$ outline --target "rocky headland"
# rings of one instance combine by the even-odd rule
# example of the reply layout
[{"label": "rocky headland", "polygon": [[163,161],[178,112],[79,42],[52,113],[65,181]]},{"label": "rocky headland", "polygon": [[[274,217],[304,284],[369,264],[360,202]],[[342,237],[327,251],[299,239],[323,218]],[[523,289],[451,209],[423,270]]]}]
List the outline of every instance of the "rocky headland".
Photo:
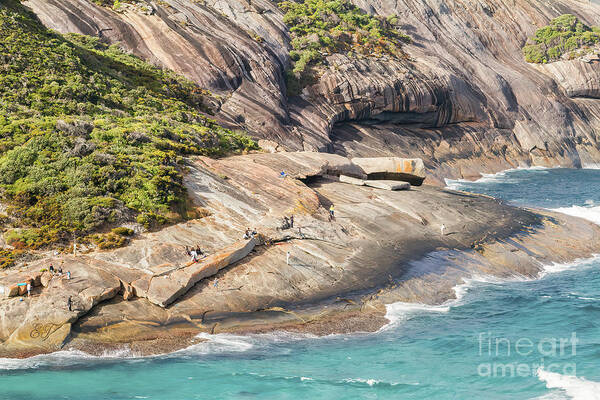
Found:
[{"label": "rocky headland", "polygon": [[[281,329],[319,334],[376,330],[385,324],[386,304],[399,301],[439,304],[455,296],[453,288],[467,278],[479,275],[536,277],[545,263],[564,262],[600,251],[600,227],[586,221],[562,215],[513,207],[489,197],[424,185],[396,191],[339,182],[338,174],[360,174],[351,160],[334,154],[302,153],[252,154],[216,160],[202,157],[190,160],[185,183],[195,205],[203,210],[204,217],[177,224],[155,232],[139,234],[127,247],[109,251],[89,251],[84,254],[44,255],[17,270],[13,268],[0,272],[0,285],[8,289],[17,282],[32,282],[32,296],[1,297],[0,352],[1,356],[24,356],[66,348],[76,348],[100,354],[107,349],[127,348],[138,354],[168,351],[188,346],[199,332],[263,332]],[[193,264],[185,248],[199,246],[208,255]],[[294,215],[294,228],[282,226],[282,218]],[[335,204],[335,220],[329,221],[327,209]],[[243,238],[248,227],[258,232],[254,238]],[[62,276],[45,271],[51,266],[64,272]],[[67,298],[72,297],[72,311],[68,311]]]},{"label": "rocky headland", "polygon": [[[89,135],[102,124],[60,121],[42,126],[53,134],[59,130],[70,147],[74,130],[84,131],[68,155],[80,159],[105,146],[94,162],[104,169],[118,158],[107,152],[127,142],[129,155],[152,142],[155,163],[135,171],[158,169],[184,181],[170,189],[189,200],[184,213],[159,230],[137,229],[127,246],[106,251],[83,245],[67,251],[35,250],[12,267],[0,269],[0,357],[23,357],[71,348],[98,354],[110,349],[128,349],[137,355],[172,351],[196,342],[198,333],[263,332],[279,329],[322,334],[378,330],[386,323],[386,305],[399,301],[440,304],[456,296],[453,288],[472,276],[537,277],[545,264],[570,261],[600,252],[600,228],[591,222],[546,211],[517,208],[486,196],[444,189],[444,178],[476,179],[481,173],[532,165],[576,167],[600,162],[599,142],[600,114],[597,54],[542,64],[526,63],[521,50],[535,31],[559,15],[569,13],[590,25],[599,25],[600,6],[578,0],[450,1],[440,0],[383,2],[357,0],[352,3],[371,16],[397,16],[411,41],[402,45],[403,57],[367,57],[349,53],[322,54],[317,79],[294,94],[286,89],[286,74],[290,69],[291,38],[281,7],[269,0],[179,0],[143,1],[29,0],[20,3],[30,8],[44,25],[58,32],[89,35],[106,44],[114,44],[161,68],[173,70],[203,88],[201,107],[184,93],[190,85],[157,80],[143,83],[157,93],[147,103],[159,111],[162,99],[176,93],[184,100],[162,124],[179,123],[176,132],[163,127],[151,133],[140,131],[157,120],[151,112],[138,131]],[[258,141],[261,152],[235,145],[246,154],[215,159],[199,156],[209,144],[217,150],[224,137],[241,138],[216,126],[242,131]],[[93,108],[101,118],[125,118],[116,94],[104,90],[112,84],[100,84],[102,104],[92,95],[88,105],[75,102],[72,109]],[[110,78],[124,78],[116,69],[124,57],[89,40],[81,55],[68,59],[101,65],[110,54]],[[369,172],[372,157],[399,157],[413,160],[394,164],[395,172]],[[186,248],[199,246],[205,254],[193,263]],[[178,148],[178,162],[159,152]],[[140,71],[145,68],[129,69],[128,86]],[[294,227],[284,225],[283,219],[294,215]],[[210,111],[216,124],[198,115]],[[53,50],[82,48],[67,43]],[[139,106],[129,95],[119,100]],[[335,220],[328,218],[331,205],[335,207]],[[63,275],[49,272],[50,264]],[[36,114],[21,106],[27,116]],[[202,124],[196,135],[188,133]]]}]

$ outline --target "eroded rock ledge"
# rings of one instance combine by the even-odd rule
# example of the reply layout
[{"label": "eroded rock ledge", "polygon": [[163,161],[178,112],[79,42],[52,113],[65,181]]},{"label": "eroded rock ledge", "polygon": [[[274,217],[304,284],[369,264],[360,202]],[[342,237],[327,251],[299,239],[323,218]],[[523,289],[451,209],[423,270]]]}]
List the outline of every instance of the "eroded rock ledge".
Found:
[{"label": "eroded rock ledge", "polygon": [[[71,347],[101,353],[104,349],[127,347],[141,353],[167,351],[187,346],[198,332],[255,332],[284,329],[324,333],[378,329],[385,321],[385,304],[399,300],[438,303],[453,297],[452,287],[473,274],[536,276],[542,263],[564,262],[600,251],[600,227],[575,218],[511,207],[489,197],[435,188],[426,185],[397,192],[339,182],[330,175],[332,165],[351,169],[349,160],[338,156],[297,153],[293,154],[254,154],[217,160],[198,158],[190,161],[186,184],[194,201],[206,217],[145,234],[123,249],[72,256],[44,256],[19,270],[11,269],[0,272],[0,285],[38,274],[50,264],[72,273],[72,278],[40,276],[41,286],[34,286],[33,297],[0,297],[0,356],[24,356]],[[200,245],[209,257],[192,265],[184,247]],[[281,229],[282,216],[295,215],[294,229]],[[246,228],[256,228],[261,240],[242,240]],[[291,176],[280,178],[282,168],[299,177],[314,176],[305,183]],[[335,204],[336,221],[328,222],[327,209]],[[73,311],[67,311],[67,297],[73,298]],[[439,232],[442,223],[447,227],[443,235]],[[434,257],[436,263],[419,262]]]}]

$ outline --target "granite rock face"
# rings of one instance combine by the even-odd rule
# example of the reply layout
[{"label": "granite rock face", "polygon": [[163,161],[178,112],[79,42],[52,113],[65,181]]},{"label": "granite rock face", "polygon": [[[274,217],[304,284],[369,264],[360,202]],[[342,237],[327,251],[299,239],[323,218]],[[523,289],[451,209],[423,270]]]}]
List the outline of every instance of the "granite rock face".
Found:
[{"label": "granite rock face", "polygon": [[569,97],[574,98],[600,99],[600,58],[594,56],[580,59],[553,62],[548,64],[540,64],[538,68],[551,77],[557,82]]},{"label": "granite rock face", "polygon": [[329,151],[352,157],[392,156],[423,158],[433,182],[442,183],[444,177],[473,178],[481,173],[525,165],[578,166],[599,161],[600,107],[598,103],[598,63],[583,61],[563,61],[542,67],[525,63],[520,49],[535,30],[560,14],[571,12],[590,25],[600,22],[600,6],[576,0],[539,1],[492,1],[403,0],[392,2],[376,0],[353,0],[368,13],[401,16],[403,30],[412,37],[412,44],[403,46],[409,58],[401,60],[386,58],[357,58],[339,54],[330,55],[318,83],[305,89],[300,96],[287,98],[283,73],[289,65],[289,38],[280,9],[271,1],[224,0],[199,2],[190,0],[140,1],[133,5],[124,3],[118,11],[98,6],[88,0],[27,0],[26,4],[36,12],[43,23],[60,32],[76,32],[99,36],[107,42],[117,43],[152,62],[182,73],[220,96],[212,100],[217,118],[230,126],[248,130],[270,151],[289,150]]},{"label": "granite rock face", "polygon": [[[472,274],[536,276],[542,263],[562,262],[600,252],[600,227],[587,221],[515,208],[488,197],[446,190],[425,185],[405,191],[392,191],[340,182],[320,168],[323,178],[304,182],[290,177],[280,178],[279,171],[282,167],[300,176],[313,176],[315,165],[331,164],[348,165],[351,160],[325,154],[320,162],[314,158],[319,153],[308,153],[285,159],[283,154],[246,155],[216,160],[202,157],[189,160],[185,183],[195,206],[204,210],[199,218],[140,235],[123,248],[72,255],[34,254],[38,259],[18,267],[0,270],[0,286],[9,287],[26,279],[34,282],[32,296],[0,297],[0,357],[27,356],[68,347],[101,353],[106,349],[145,345],[143,352],[169,351],[186,345],[198,332],[238,332],[295,329],[322,334],[358,330],[377,330],[384,322],[385,302],[401,300],[437,303],[451,297],[451,287]],[[433,263],[425,272],[411,263],[447,250],[449,263]],[[200,247],[208,257],[192,264],[185,246]],[[468,268],[448,267],[458,255],[471,259]],[[45,271],[51,264],[71,273],[72,279]],[[258,232],[253,240],[243,240],[244,232],[250,227]],[[335,205],[335,220],[329,221],[327,209]],[[294,215],[294,226],[284,225],[282,219]],[[440,226],[446,226],[445,235],[440,235]]]},{"label": "granite rock face", "polygon": [[203,279],[214,275],[220,270],[244,258],[254,249],[255,243],[255,239],[249,239],[231,245],[217,253],[173,271],[153,277],[150,281],[148,289],[145,295],[151,303],[164,307],[172,303],[188,291],[198,282]]}]

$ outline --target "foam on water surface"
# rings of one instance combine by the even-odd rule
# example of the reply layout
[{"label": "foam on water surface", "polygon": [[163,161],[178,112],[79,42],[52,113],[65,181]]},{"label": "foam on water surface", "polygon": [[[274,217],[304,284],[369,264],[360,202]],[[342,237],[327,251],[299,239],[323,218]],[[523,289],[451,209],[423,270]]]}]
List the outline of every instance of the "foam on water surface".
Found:
[{"label": "foam on water surface", "polygon": [[600,400],[600,382],[591,381],[581,377],[565,375],[554,372],[550,372],[540,368],[537,372],[537,375],[541,381],[545,382],[547,388],[552,389],[560,389],[569,398],[575,400]]}]

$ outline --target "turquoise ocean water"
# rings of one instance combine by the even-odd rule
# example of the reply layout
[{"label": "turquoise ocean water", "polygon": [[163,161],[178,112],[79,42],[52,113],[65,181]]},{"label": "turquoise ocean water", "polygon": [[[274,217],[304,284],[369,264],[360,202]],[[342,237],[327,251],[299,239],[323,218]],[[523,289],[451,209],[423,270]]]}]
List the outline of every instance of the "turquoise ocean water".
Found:
[{"label": "turquoise ocean water", "polygon": [[[564,265],[550,265],[538,280],[527,280],[517,277],[507,281],[483,278],[460,286],[460,299],[439,307],[392,305],[387,309],[392,323],[377,333],[330,336],[318,338],[281,333],[246,337],[227,335],[208,337],[209,341],[169,355],[144,358],[133,357],[125,351],[100,357],[90,357],[78,352],[68,351],[22,360],[0,359],[0,399],[392,399],[600,399],[600,259],[591,258]],[[517,204],[555,209],[600,222],[600,170],[533,169],[508,171],[486,177],[475,183],[452,181],[450,187],[489,194]]]}]

